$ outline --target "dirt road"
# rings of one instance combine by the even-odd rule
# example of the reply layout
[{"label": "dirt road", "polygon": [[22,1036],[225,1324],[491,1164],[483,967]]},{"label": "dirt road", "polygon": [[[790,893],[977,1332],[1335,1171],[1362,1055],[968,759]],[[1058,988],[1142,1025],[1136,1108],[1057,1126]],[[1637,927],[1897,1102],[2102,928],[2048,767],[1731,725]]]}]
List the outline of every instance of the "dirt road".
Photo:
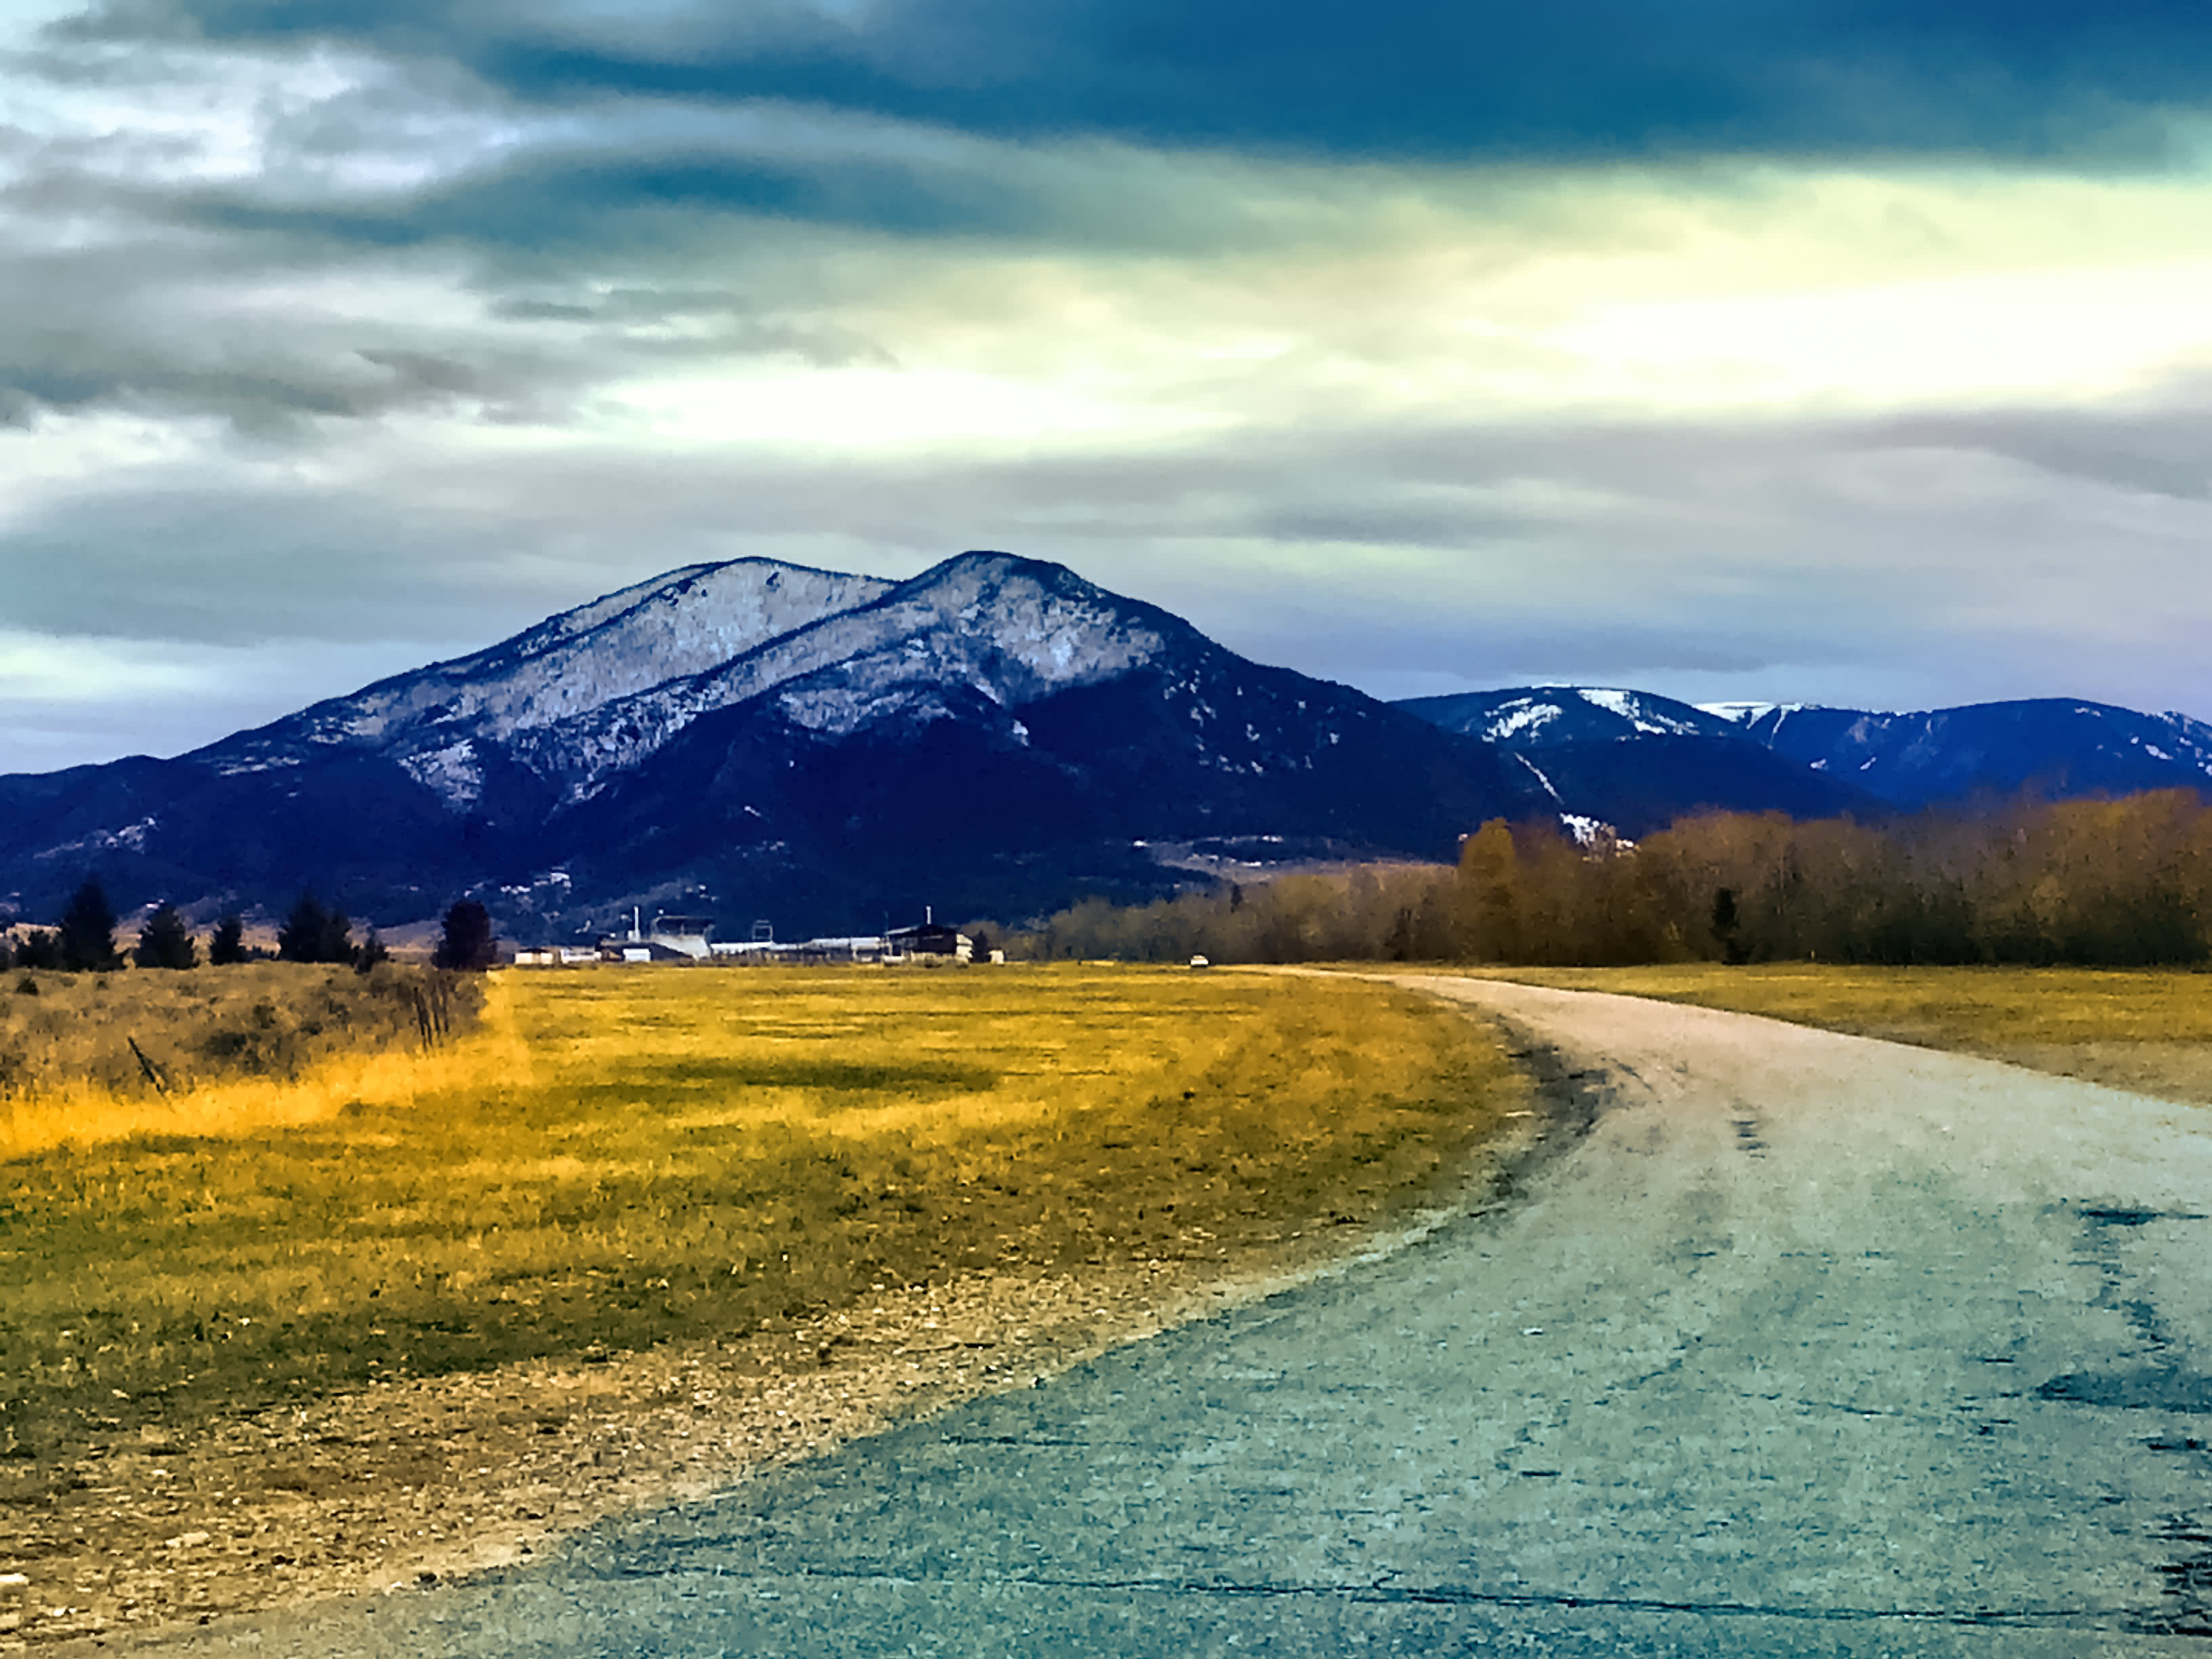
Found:
[{"label": "dirt road", "polygon": [[1976,1061],[1681,1006],[1462,980],[1414,981],[1492,1011],[1571,1061],[1594,1119],[1507,1204],[1269,1301],[1122,1349],[1033,1389],[993,1398],[765,1476],[716,1501],[604,1528],[541,1566],[271,1620],[108,1644],[111,1654],[1231,1654],[2212,1655],[2212,1115]]}]

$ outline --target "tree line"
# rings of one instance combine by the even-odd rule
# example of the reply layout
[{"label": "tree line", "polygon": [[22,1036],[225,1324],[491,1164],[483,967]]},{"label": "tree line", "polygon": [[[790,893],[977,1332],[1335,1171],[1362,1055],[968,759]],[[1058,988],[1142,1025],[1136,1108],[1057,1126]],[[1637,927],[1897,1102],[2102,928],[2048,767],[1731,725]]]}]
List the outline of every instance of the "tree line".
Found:
[{"label": "tree line", "polygon": [[[76,890],[54,928],[18,927],[0,934],[0,967],[75,972],[112,972],[130,964],[144,969],[188,970],[200,965],[200,945],[179,906],[164,901],[143,921],[133,947],[126,952],[117,943],[118,915],[99,879],[88,877]],[[301,893],[278,928],[274,952],[246,943],[244,917],[235,911],[219,917],[207,940],[206,962],[214,967],[265,959],[350,966],[365,975],[390,957],[390,951],[374,925],[359,941],[353,937],[354,922],[342,907],[325,906],[311,890]],[[447,909],[433,962],[439,968],[482,971],[496,961],[496,939],[489,915],[480,901],[462,898]]]},{"label": "tree line", "polygon": [[1632,845],[1602,833],[1580,842],[1549,820],[1487,823],[1464,841],[1457,866],[1369,866],[1122,907],[1093,900],[1054,915],[1024,941],[1030,957],[1282,963],[1321,960],[1435,961],[1588,966],[1710,960],[1733,963],[1813,959],[1864,964],[2202,965],[2212,961],[2212,806],[2192,791],[2162,791],[2111,800],[2008,803],[1868,823],[1848,818],[1796,822],[1780,813],[1696,815]]}]

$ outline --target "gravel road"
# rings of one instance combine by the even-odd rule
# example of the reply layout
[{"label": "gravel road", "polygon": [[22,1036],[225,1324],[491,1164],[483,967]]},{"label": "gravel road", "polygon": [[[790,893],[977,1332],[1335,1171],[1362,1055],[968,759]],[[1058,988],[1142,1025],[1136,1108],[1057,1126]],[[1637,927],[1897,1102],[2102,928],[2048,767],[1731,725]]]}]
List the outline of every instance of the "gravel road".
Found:
[{"label": "gravel road", "polygon": [[720,1499],[604,1527],[541,1565],[261,1620],[108,1643],[107,1653],[306,1655],[910,1654],[2179,1655],[2212,1659],[2212,1115],[1983,1062],[1694,1008],[1460,979],[1404,981],[1479,1006],[1565,1062],[1559,1149],[1513,1196],[1395,1253],[1103,1357],[1032,1389],[994,1397],[761,1477]]}]

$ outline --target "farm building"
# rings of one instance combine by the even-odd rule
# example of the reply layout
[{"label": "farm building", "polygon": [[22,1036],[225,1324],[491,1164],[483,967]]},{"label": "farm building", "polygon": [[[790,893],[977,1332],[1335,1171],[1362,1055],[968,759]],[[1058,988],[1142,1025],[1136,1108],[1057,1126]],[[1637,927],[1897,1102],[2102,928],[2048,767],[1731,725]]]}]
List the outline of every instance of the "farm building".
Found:
[{"label": "farm building", "polygon": [[929,923],[890,930],[886,938],[888,955],[949,957],[964,962],[973,959],[973,941],[969,936],[945,925]]},{"label": "farm building", "polygon": [[664,913],[655,915],[649,930],[642,925],[641,914],[634,909],[632,921],[626,935],[611,934],[599,939],[596,956],[605,961],[641,962],[707,959],[712,954],[708,935],[712,921],[704,917]]},{"label": "farm building", "polygon": [[656,915],[644,942],[696,959],[705,959],[711,952],[708,935],[712,924],[708,917],[669,914]]},{"label": "farm building", "polygon": [[876,935],[813,938],[801,942],[715,942],[711,949],[716,960],[750,964],[774,963],[817,965],[879,960],[884,952],[884,940]]}]

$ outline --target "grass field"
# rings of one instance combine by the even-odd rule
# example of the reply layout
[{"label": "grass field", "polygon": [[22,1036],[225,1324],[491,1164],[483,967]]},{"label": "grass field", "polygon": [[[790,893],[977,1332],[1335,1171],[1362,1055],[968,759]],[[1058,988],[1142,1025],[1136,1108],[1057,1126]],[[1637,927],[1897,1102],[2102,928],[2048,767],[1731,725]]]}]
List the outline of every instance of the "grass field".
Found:
[{"label": "grass field", "polygon": [[746,1331],[894,1285],[997,1269],[1210,1255],[1385,1212],[1461,1171],[1523,1093],[1494,1036],[1461,1016],[1409,994],[1354,981],[1073,967],[957,971],[615,969],[501,975],[477,1031],[409,1066],[407,1088],[367,1092],[303,1122],[229,1117],[219,1135],[164,1132],[28,1149],[0,1166],[0,1494],[36,1504],[43,1483],[86,1447],[365,1382]]},{"label": "grass field", "polygon": [[1741,966],[1702,964],[1621,969],[1483,969],[1486,975],[1565,988],[1608,991],[1746,1012],[1884,1039],[1970,1053],[2179,1101],[2212,1104],[2212,974],[2178,970],[1991,968],[1851,968],[1807,963]]},{"label": "grass field", "polygon": [[458,1033],[472,1023],[482,991],[476,978],[389,965],[364,976],[347,968],[283,963],[258,963],[195,970],[78,974],[19,970],[0,975],[0,1160],[64,1143],[150,1134],[212,1134],[329,1118],[351,1101],[404,1099],[428,1073],[399,1057],[422,1048],[425,1036]]}]

